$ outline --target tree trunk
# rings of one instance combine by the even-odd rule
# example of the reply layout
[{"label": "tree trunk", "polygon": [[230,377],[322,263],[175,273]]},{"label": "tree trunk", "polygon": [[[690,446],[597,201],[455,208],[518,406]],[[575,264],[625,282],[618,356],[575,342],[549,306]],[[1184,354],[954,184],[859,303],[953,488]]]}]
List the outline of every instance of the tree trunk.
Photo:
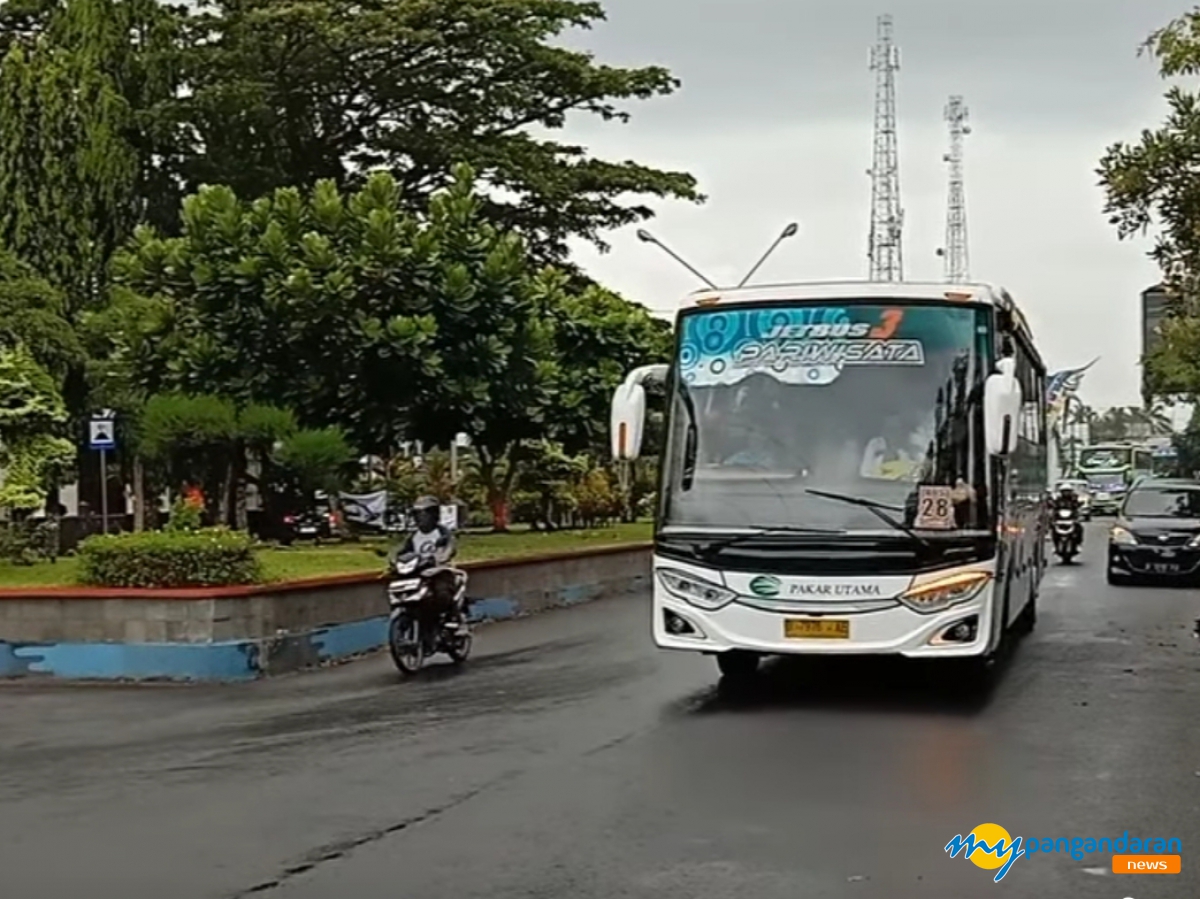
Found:
[{"label": "tree trunk", "polygon": [[146,513],[145,474],[144,463],[140,455],[135,455],[133,462],[134,523],[134,532],[143,532],[146,528]]},{"label": "tree trunk", "polygon": [[[480,476],[486,490],[487,500],[492,516],[492,525],[494,533],[503,533],[509,531],[509,500],[512,484],[515,479],[516,467],[510,450],[498,456],[484,446],[479,446],[480,464]],[[498,476],[499,463],[501,458],[507,459],[507,469],[502,476]]]},{"label": "tree trunk", "polygon": [[234,518],[234,526],[238,531],[248,532],[249,528],[247,496],[247,447],[239,441],[235,447],[232,463]]},{"label": "tree trunk", "polygon": [[489,490],[489,505],[492,515],[492,528],[494,533],[506,533],[509,529],[509,507],[507,499],[498,489]]},{"label": "tree trunk", "polygon": [[217,509],[217,520],[221,525],[228,526],[232,523],[233,496],[235,485],[234,465],[231,459],[227,465],[221,486]]}]

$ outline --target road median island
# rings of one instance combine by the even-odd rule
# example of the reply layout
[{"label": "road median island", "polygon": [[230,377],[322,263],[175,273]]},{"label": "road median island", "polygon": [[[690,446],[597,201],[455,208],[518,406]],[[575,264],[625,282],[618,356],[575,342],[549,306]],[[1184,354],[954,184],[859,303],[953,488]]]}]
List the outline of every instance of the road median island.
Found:
[{"label": "road median island", "polygon": [[[373,570],[241,586],[146,589],[51,586],[0,587],[0,678],[42,677],[65,680],[243,681],[338,662],[382,648],[386,641],[386,578],[382,562]],[[498,621],[642,589],[649,583],[651,548],[647,541],[625,542],[462,562],[471,577],[472,616],[478,621]]]}]

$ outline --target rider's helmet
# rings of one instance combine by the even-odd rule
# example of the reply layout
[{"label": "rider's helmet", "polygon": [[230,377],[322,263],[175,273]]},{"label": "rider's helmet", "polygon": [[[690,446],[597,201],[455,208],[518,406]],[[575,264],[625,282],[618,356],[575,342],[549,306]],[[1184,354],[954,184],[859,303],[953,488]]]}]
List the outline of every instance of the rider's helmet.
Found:
[{"label": "rider's helmet", "polygon": [[434,496],[423,496],[414,503],[411,510],[417,529],[424,533],[428,533],[436,528],[440,519],[440,501]]},{"label": "rider's helmet", "polygon": [[1067,483],[1059,484],[1058,491],[1058,499],[1068,501],[1076,498],[1076,493],[1074,485]]}]

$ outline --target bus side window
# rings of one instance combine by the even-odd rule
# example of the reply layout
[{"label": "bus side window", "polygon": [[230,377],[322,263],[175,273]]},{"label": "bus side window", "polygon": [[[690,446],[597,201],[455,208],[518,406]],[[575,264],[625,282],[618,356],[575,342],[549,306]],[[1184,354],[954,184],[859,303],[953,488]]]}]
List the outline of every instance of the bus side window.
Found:
[{"label": "bus side window", "polygon": [[[1020,418],[1019,438],[1028,442],[1037,442],[1035,406],[1035,371],[1023,347],[1017,345],[1015,348],[1016,376],[1022,392],[1022,404]],[[1013,341],[1009,338],[1010,346]]]}]

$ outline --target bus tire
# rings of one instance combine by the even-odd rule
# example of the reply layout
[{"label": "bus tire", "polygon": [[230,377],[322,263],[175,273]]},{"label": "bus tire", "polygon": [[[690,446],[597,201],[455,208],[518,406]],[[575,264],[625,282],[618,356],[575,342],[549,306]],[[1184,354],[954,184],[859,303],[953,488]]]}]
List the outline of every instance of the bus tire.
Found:
[{"label": "bus tire", "polygon": [[955,682],[961,691],[968,695],[976,695],[988,692],[993,685],[998,666],[996,654],[992,653],[985,655],[963,659],[956,662],[958,669]]},{"label": "bus tire", "polygon": [[761,660],[760,656],[756,653],[739,650],[732,650],[717,654],[717,665],[722,675],[731,681],[745,681],[751,679],[757,674]]}]

